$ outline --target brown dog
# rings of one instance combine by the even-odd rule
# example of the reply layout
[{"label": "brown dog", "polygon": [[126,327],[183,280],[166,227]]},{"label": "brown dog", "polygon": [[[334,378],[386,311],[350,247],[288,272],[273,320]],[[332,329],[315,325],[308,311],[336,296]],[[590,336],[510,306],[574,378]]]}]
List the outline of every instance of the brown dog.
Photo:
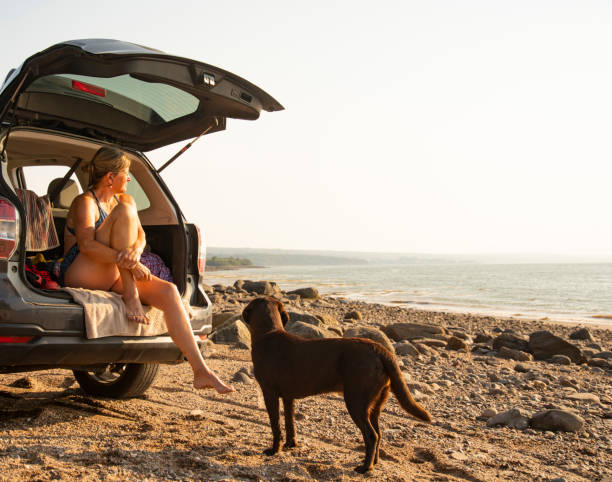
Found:
[{"label": "brown dog", "polygon": [[376,342],[360,338],[337,338],[308,340],[286,332],[284,326],[289,318],[280,301],[268,297],[253,299],[243,311],[243,318],[249,327],[252,340],[252,357],[255,377],[261,387],[270,421],[273,437],[273,446],[265,451],[266,456],[278,453],[281,437],[279,418],[279,398],[283,398],[286,436],[285,448],[295,447],[294,400],[316,394],[332,392],[343,392],[347,410],[363,435],[366,452],[363,464],[355,469],[363,474],[378,462],[381,434],[379,426],[379,417],[390,390],[394,393],[400,404],[409,413],[420,420],[431,422],[430,414],[414,401],[404,381],[393,354]]}]

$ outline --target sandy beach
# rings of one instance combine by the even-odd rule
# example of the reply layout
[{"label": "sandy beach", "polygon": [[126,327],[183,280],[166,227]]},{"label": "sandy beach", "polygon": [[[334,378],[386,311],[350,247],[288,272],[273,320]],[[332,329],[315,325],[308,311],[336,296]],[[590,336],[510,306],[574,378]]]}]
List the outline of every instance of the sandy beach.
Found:
[{"label": "sandy beach", "polygon": [[[297,401],[298,447],[269,458],[261,453],[272,442],[269,424],[258,385],[252,377],[251,355],[246,342],[208,343],[203,352],[212,368],[237,388],[235,393],[223,396],[193,389],[188,364],[163,365],[155,382],[143,397],[129,400],[100,399],[84,395],[68,370],[0,375],[0,480],[42,480],[79,478],[85,480],[362,480],[530,480],[555,481],[612,480],[612,368],[607,354],[612,348],[612,331],[589,326],[590,341],[569,339],[576,327],[539,321],[516,320],[466,314],[430,312],[330,298],[307,299],[281,292],[287,311],[322,321],[317,328],[332,337],[352,329],[373,328],[392,333],[392,326],[409,323],[438,327],[444,333],[401,341],[390,339],[413,395],[434,417],[431,426],[409,417],[391,396],[381,417],[383,436],[380,464],[366,477],[353,471],[363,458],[363,439],[347,413],[341,394],[327,394]],[[578,364],[562,359],[536,361],[493,345],[498,338],[526,340],[537,330],[545,330],[575,345],[587,362]],[[231,314],[238,314],[255,295],[247,290],[217,285],[211,292],[218,332],[231,325]],[[582,421],[573,430],[537,426],[537,413],[558,410],[574,421]],[[515,355],[525,357],[524,361],[508,358]]]}]

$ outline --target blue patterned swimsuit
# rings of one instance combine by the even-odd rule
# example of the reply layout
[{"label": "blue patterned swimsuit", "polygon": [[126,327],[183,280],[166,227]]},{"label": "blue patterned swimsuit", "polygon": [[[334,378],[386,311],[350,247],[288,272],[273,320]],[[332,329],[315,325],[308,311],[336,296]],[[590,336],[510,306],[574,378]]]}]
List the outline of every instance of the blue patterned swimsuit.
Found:
[{"label": "blue patterned swimsuit", "polygon": [[[75,259],[79,253],[78,243],[75,243],[64,256],[60,264],[59,280],[60,286],[65,286],[64,279],[65,274],[68,268]],[[92,189],[91,192],[97,204],[99,212],[99,218],[95,224],[95,229],[96,231],[106,218],[109,215],[103,210],[95,194]],[[70,234],[75,235],[74,229],[67,226],[66,228]],[[115,196],[116,201],[119,202],[119,201],[116,195]]]}]

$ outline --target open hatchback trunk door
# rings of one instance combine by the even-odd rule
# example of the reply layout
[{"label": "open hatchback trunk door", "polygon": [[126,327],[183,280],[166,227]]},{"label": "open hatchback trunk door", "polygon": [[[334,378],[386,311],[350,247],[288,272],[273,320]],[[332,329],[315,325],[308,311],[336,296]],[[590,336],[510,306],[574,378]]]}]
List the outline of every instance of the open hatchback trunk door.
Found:
[{"label": "open hatchback trunk door", "polygon": [[4,124],[33,126],[79,134],[139,151],[147,151],[200,135],[204,131],[210,133],[225,129],[226,118],[253,120],[258,118],[261,110],[272,111],[282,110],[283,106],[265,92],[249,82],[222,69],[188,59],[169,55],[157,50],[122,41],[102,39],[86,39],[63,42],[34,55],[9,74],[0,92],[0,116]]}]

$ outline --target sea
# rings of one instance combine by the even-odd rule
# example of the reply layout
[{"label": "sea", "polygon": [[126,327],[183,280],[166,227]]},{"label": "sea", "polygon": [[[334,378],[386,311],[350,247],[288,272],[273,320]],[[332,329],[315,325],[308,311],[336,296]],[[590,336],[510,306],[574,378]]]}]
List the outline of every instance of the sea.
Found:
[{"label": "sea", "polygon": [[324,295],[424,310],[469,313],[525,319],[533,319],[612,326],[612,263],[493,263],[448,261],[448,262],[408,263],[404,264],[374,263],[350,265],[289,265],[207,272],[205,280],[207,284],[231,285],[238,279],[275,281],[284,291],[304,287],[315,287]]}]

